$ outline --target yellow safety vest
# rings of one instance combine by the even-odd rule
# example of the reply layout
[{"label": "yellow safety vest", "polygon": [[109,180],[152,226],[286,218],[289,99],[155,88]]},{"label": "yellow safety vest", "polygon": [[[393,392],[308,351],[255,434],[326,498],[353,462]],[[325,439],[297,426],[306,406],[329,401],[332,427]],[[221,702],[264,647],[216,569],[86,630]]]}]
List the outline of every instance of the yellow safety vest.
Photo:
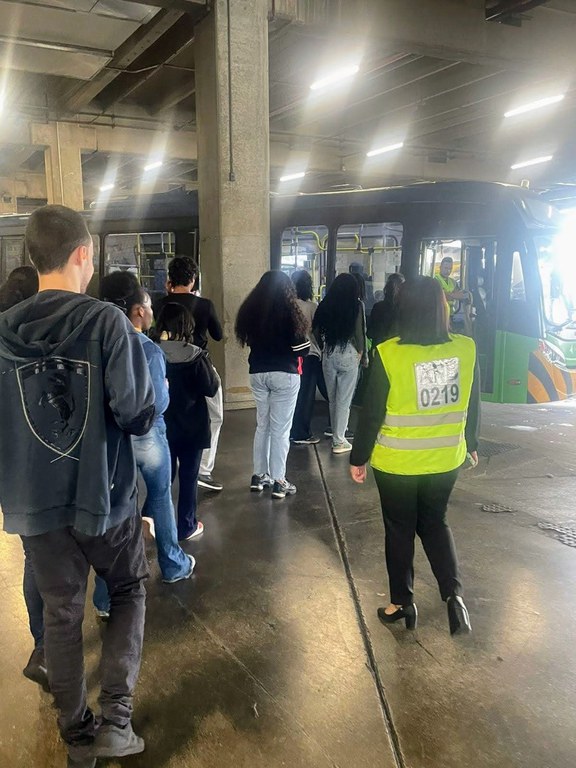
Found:
[{"label": "yellow safety vest", "polygon": [[455,310],[455,300],[447,300],[446,295],[452,293],[457,289],[457,284],[453,279],[449,277],[446,279],[439,273],[435,275],[434,274],[434,278],[439,281],[444,292],[446,300],[450,310],[450,315],[454,314]]},{"label": "yellow safety vest", "polygon": [[400,344],[398,338],[390,339],[377,347],[390,383],[385,420],[381,427],[371,458],[371,464],[374,468],[388,473],[402,475],[434,474],[454,470],[464,462],[466,455],[465,429],[467,410],[471,392],[476,358],[476,348],[473,339],[460,335],[450,335],[451,342],[428,346]]}]

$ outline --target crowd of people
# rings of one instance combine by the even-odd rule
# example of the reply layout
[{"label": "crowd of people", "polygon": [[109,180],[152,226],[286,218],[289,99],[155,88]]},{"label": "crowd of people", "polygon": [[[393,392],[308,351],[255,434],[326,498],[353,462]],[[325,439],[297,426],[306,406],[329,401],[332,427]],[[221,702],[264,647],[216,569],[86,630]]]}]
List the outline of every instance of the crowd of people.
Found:
[{"label": "crowd of people", "polygon": [[[32,213],[25,242],[33,266],[17,267],[0,288],[0,495],[5,531],[21,536],[24,553],[24,595],[35,648],[23,673],[52,694],[59,713],[59,729],[68,751],[68,768],[93,768],[98,758],[126,756],[144,751],[144,741],[131,729],[132,701],[140,665],[144,627],[145,580],[148,576],[141,519],[154,537],[162,580],[168,585],[192,577],[196,560],[181,546],[205,533],[198,515],[198,485],[217,493],[224,488],[213,475],[223,413],[222,383],[206,349],[209,335],[217,343],[224,336],[213,303],[197,294],[198,267],[190,257],[176,256],[169,264],[166,295],[152,305],[151,297],[131,272],[114,272],[101,278],[99,300],[84,294],[94,272],[92,239],[81,215],[63,206],[48,205]],[[367,314],[362,274],[353,272],[337,275],[319,304],[315,303],[311,274],[301,269],[291,275],[275,269],[264,274],[239,308],[235,324],[236,341],[249,349],[249,379],[257,411],[250,490],[258,494],[269,488],[274,500],[294,495],[298,488],[285,476],[290,445],[317,445],[311,426],[317,388],[328,401],[330,422],[325,431],[333,455],[349,454],[351,479],[365,482],[368,462],[372,465],[381,501],[385,530],[385,553],[390,585],[390,604],[377,611],[382,623],[404,620],[408,629],[417,627],[417,610],[413,594],[414,539],[420,537],[447,607],[450,632],[470,631],[453,538],[445,518],[448,501],[465,456],[476,462],[479,415],[479,380],[474,341],[449,331],[449,301],[455,300],[455,285],[424,277],[405,282],[401,274],[390,274],[382,297]],[[90,568],[96,573],[93,601],[97,615],[106,621],[101,664],[100,715],[97,719],[87,703],[82,644],[82,626]],[[349,428],[351,405],[361,377],[363,403],[355,434]],[[146,497],[138,510],[137,471],[146,486]],[[178,501],[174,509],[171,487],[178,476]],[[12,478],[24,474],[29,480],[16,488]]]}]

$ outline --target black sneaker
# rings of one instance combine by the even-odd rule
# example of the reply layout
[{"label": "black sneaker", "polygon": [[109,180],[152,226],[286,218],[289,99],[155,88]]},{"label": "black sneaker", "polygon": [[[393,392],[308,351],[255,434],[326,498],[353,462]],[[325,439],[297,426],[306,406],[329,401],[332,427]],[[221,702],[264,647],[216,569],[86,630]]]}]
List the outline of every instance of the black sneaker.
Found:
[{"label": "black sneaker", "polygon": [[259,492],[263,491],[265,487],[270,487],[273,483],[271,477],[267,473],[260,475],[254,474],[251,479],[250,490],[254,492]]},{"label": "black sneaker", "polygon": [[320,438],[313,435],[309,437],[304,439],[292,439],[291,442],[297,445],[312,445],[320,443]]},{"label": "black sneaker", "polygon": [[273,487],[271,497],[281,499],[288,495],[293,495],[298,491],[295,485],[286,480],[281,481],[275,481]]},{"label": "black sneaker", "polygon": [[[345,433],[345,439],[349,441],[351,441],[354,439],[354,435],[353,431],[347,429]],[[328,428],[324,430],[324,436],[327,438],[332,438],[333,436],[333,431],[331,427],[328,427]]]},{"label": "black sneaker", "polygon": [[47,675],[47,671],[44,652],[43,648],[35,648],[33,651],[27,664],[23,671],[24,676],[34,682],[41,686],[46,693],[50,693],[50,689]]},{"label": "black sneaker", "polygon": [[200,474],[198,477],[198,485],[213,491],[223,491],[223,485],[214,479],[211,474]]}]

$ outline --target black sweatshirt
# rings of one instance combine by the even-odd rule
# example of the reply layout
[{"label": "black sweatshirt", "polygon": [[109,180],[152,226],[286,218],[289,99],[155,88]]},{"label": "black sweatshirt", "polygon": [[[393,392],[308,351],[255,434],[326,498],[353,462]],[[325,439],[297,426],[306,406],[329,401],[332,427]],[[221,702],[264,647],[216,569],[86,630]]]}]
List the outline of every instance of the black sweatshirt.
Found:
[{"label": "black sweatshirt", "polygon": [[177,303],[185,307],[192,315],[194,319],[194,344],[202,349],[206,349],[209,333],[214,341],[220,341],[223,337],[222,327],[217,316],[214,304],[208,299],[199,297],[190,293],[171,293],[155,302],[153,309],[156,319],[162,307],[167,303]]},{"label": "black sweatshirt", "polygon": [[[372,358],[368,372],[368,381],[364,399],[364,403],[355,432],[355,437],[352,451],[350,455],[350,465],[355,466],[362,466],[369,461],[379,432],[385,418],[387,401],[390,388],[390,383],[380,355],[376,352]],[[480,375],[478,363],[476,362],[465,430],[465,436],[468,452],[477,450],[480,421]]]}]

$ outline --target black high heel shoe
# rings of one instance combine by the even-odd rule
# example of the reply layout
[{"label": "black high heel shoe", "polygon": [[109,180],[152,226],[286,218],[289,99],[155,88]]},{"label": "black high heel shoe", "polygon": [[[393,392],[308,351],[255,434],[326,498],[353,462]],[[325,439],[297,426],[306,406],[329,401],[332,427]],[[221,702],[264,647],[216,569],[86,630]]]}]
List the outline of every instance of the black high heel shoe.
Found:
[{"label": "black high heel shoe", "polygon": [[447,607],[450,631],[451,635],[458,634],[470,633],[472,630],[468,611],[462,598],[456,594],[447,598]]},{"label": "black high heel shoe", "polygon": [[397,609],[394,613],[390,614],[386,613],[384,608],[378,608],[377,611],[378,616],[381,621],[386,624],[390,624],[404,618],[406,629],[411,630],[416,630],[418,614],[416,604],[411,604]]}]

